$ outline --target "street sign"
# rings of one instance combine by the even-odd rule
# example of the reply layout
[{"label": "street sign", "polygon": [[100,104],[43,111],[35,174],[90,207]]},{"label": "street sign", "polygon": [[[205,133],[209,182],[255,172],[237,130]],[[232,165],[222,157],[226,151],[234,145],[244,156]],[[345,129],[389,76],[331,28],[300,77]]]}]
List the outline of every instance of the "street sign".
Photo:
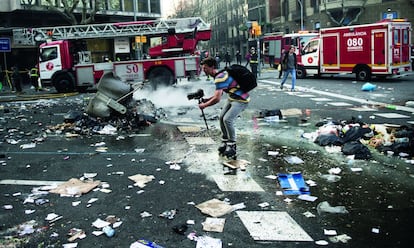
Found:
[{"label": "street sign", "polygon": [[0,52],[9,52],[11,51],[11,47],[10,38],[0,38]]}]

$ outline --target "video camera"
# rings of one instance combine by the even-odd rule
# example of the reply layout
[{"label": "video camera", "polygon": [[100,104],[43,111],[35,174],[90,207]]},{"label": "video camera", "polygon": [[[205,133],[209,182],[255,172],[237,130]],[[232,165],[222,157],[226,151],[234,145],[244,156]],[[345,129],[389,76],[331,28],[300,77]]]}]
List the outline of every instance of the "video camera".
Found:
[{"label": "video camera", "polygon": [[204,95],[204,93],[202,89],[198,89],[196,92],[190,93],[187,95],[188,100],[197,99],[201,99]]}]

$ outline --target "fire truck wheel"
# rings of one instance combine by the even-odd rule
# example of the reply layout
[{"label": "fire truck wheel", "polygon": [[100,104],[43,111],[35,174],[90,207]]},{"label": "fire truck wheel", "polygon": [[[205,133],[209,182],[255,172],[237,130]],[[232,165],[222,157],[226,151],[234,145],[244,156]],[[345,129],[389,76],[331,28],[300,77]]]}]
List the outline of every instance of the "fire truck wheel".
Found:
[{"label": "fire truck wheel", "polygon": [[356,80],[359,81],[365,81],[370,80],[371,76],[371,73],[369,68],[362,66],[355,70],[356,76]]},{"label": "fire truck wheel", "polygon": [[297,70],[296,71],[296,77],[300,79],[302,79],[306,77],[306,71],[304,67],[302,66],[298,66]]},{"label": "fire truck wheel", "polygon": [[64,72],[66,73],[61,73],[55,76],[53,80],[55,88],[58,93],[64,93],[73,92],[74,90],[74,78],[72,74],[68,73]]},{"label": "fire truck wheel", "polygon": [[158,68],[154,68],[149,72],[148,79],[150,82],[153,89],[157,89],[157,87],[162,86],[171,86],[174,82],[174,77],[172,73],[169,69],[162,67],[156,67]]}]

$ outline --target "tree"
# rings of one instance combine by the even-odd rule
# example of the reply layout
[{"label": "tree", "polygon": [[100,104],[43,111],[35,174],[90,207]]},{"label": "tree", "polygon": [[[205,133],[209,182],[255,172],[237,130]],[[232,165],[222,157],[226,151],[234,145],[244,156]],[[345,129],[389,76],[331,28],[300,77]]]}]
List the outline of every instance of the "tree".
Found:
[{"label": "tree", "polygon": [[326,13],[332,22],[333,21],[336,25],[340,26],[344,26],[351,25],[355,22],[358,21],[359,16],[361,15],[364,10],[366,0],[364,1],[362,6],[358,7],[351,7],[347,6],[346,2],[347,1],[343,0],[341,2],[341,8],[336,9],[332,10],[327,10],[326,5],[327,0],[326,2],[325,0],[324,2]]},{"label": "tree", "polygon": [[[55,0],[46,0],[48,6],[39,6],[55,12],[59,12],[67,21],[73,25],[80,24],[87,24],[95,22],[95,17],[96,13],[100,10],[102,5],[105,0],[60,0],[61,6],[56,6]],[[38,7],[37,0],[22,0],[22,4],[23,3],[33,8]],[[75,10],[80,8],[80,19],[75,14]],[[93,6],[88,6],[90,2]]]},{"label": "tree", "polygon": [[176,4],[178,5],[174,6],[175,12],[174,17],[179,18],[191,17],[200,16],[202,15],[202,9],[203,1],[201,0],[194,0],[190,1],[186,0],[181,0]]}]

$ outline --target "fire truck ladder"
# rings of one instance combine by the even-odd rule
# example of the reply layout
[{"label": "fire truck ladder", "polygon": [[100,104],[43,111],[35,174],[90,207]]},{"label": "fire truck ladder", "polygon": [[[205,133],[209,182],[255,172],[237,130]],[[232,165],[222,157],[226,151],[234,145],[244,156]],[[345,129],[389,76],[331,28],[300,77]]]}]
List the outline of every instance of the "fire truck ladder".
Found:
[{"label": "fire truck ladder", "polygon": [[45,27],[37,28],[25,28],[13,30],[13,41],[16,46],[33,46],[40,42],[44,42],[48,40],[82,39],[89,38],[104,38],[143,35],[157,35],[170,32],[181,33],[187,33],[192,32],[195,30],[210,30],[211,26],[205,22],[199,17],[192,17],[188,18],[182,18],[159,20],[125,22],[105,24],[76,25],[70,26]]}]

